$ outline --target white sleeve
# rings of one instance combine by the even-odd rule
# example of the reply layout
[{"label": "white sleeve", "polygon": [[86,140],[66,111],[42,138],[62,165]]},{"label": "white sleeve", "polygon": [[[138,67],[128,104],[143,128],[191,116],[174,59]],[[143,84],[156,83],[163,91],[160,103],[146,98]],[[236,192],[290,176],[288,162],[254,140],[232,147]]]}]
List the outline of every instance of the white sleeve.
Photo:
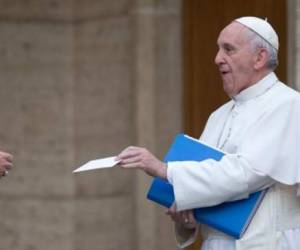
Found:
[{"label": "white sleeve", "polygon": [[238,155],[230,155],[230,154],[223,157],[221,161],[207,160],[200,162],[191,161],[173,162],[168,162],[167,178],[174,188],[175,200],[178,211],[216,205],[226,201],[236,200],[248,197],[249,194],[265,188],[274,184],[274,180],[268,176],[253,169],[247,160]]},{"label": "white sleeve", "polygon": [[175,227],[174,226],[175,232],[175,237],[177,246],[182,249],[194,243],[198,235],[200,225],[196,225],[198,226],[194,229],[187,229],[178,223],[174,223]]}]

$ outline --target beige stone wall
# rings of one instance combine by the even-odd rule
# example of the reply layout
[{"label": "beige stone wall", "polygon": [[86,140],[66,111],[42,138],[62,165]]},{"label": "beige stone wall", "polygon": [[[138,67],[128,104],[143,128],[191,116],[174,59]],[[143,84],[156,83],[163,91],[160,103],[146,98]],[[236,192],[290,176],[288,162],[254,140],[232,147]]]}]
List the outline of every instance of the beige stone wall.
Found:
[{"label": "beige stone wall", "polygon": [[[115,169],[75,175],[70,174],[73,169],[88,160],[117,153],[127,145],[134,144],[147,147],[162,158],[175,134],[181,131],[182,109],[181,0],[41,0],[0,0],[0,149],[14,153],[16,168],[10,172],[9,177],[0,180],[0,231],[1,239],[0,250],[154,250],[175,250],[172,226],[163,209],[144,199],[151,179],[140,172]],[[299,89],[299,16],[300,6],[297,0],[289,0],[289,80]]]},{"label": "beige stone wall", "polygon": [[0,249],[63,249],[68,250],[73,248],[73,241],[74,205],[73,201],[74,187],[73,177],[70,173],[73,166],[73,137],[71,128],[73,127],[72,108],[73,71],[72,66],[72,26],[65,21],[68,17],[71,6],[67,1],[63,4],[57,1],[38,3],[33,1],[0,1],[0,52],[1,56],[0,67],[0,127],[1,149],[11,151],[15,156],[15,167],[7,179],[1,179],[0,186],[0,226],[1,242]]},{"label": "beige stone wall", "polygon": [[30,250],[126,250],[175,249],[171,225],[164,214],[164,210],[147,201],[145,195],[151,179],[141,173],[116,169],[83,174],[74,176],[70,173],[77,166],[91,159],[117,153],[128,144],[136,144],[147,147],[162,157],[174,135],[181,130],[181,83],[180,0],[143,1],[125,0],[112,1],[102,0],[27,0],[0,0],[0,129],[1,149],[12,152],[15,157],[15,168],[8,177],[0,180],[0,228],[1,242],[0,249]]}]

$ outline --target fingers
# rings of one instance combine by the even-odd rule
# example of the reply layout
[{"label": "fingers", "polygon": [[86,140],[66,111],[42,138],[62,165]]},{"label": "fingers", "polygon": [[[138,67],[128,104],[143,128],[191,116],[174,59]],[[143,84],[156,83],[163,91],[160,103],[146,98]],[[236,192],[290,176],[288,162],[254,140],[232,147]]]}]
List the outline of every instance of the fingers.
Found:
[{"label": "fingers", "polygon": [[130,146],[125,149],[117,156],[116,160],[124,160],[139,155],[140,151],[139,153],[138,147],[136,147]]},{"label": "fingers", "polygon": [[184,211],[176,212],[172,212],[168,210],[167,214],[169,214],[173,221],[178,223],[185,224],[183,223],[187,223],[189,222],[189,218],[186,212]]},{"label": "fingers", "polygon": [[174,222],[179,223],[186,228],[190,229],[194,229],[197,225],[197,223],[194,217],[193,212],[192,210],[189,210],[177,212],[176,209],[176,205],[174,204],[167,210],[166,214],[169,215]]},{"label": "fingers", "polygon": [[1,151],[0,152],[0,158],[2,158],[9,162],[12,162],[13,160],[13,156],[11,154]]},{"label": "fingers", "polygon": [[146,164],[143,161],[144,158],[144,161],[147,156],[145,156],[149,153],[146,149],[138,147],[130,146],[124,150],[117,156],[116,160],[118,160],[120,161],[119,165],[122,167],[127,168],[135,168],[142,167]]},{"label": "fingers", "polygon": [[127,168],[137,167],[139,162],[140,162],[140,157],[138,156],[133,156],[126,158],[122,160],[121,161],[120,163],[122,167]]},{"label": "fingers", "polygon": [[117,156],[116,160],[120,160],[119,165],[124,168],[135,168],[139,166],[139,163],[141,158],[139,153],[137,150],[130,148],[128,148],[121,152],[119,156]]},{"label": "fingers", "polygon": [[13,162],[13,156],[11,154],[1,151],[0,152],[0,177],[3,177],[8,175],[8,171],[13,167],[12,160]]},{"label": "fingers", "polygon": [[174,222],[182,222],[184,220],[183,216],[183,212],[177,212],[176,204],[174,203],[167,211],[166,213],[169,215],[170,215],[170,216]]},{"label": "fingers", "polygon": [[173,205],[171,208],[167,210],[166,214],[169,215],[174,222],[179,222],[181,221],[181,217],[180,212],[176,212],[173,207]]},{"label": "fingers", "polygon": [[116,159],[116,160],[120,161],[118,165],[123,168],[134,168],[139,169],[143,171],[147,174],[151,176],[158,176],[162,178],[166,179],[167,173],[167,168],[166,164],[162,162],[157,158],[150,152],[145,148],[139,147],[135,147],[131,146],[122,151]]},{"label": "fingers", "polygon": [[190,210],[188,214],[188,222],[192,224],[196,225],[197,223],[196,219],[195,219],[193,211]]},{"label": "fingers", "polygon": [[185,223],[189,223],[190,221],[189,213],[187,211],[183,211],[182,214],[182,221]]},{"label": "fingers", "polygon": [[8,170],[1,170],[0,173],[0,178],[3,177],[4,177],[8,175]]},{"label": "fingers", "polygon": [[6,162],[8,161],[5,162],[1,161],[0,164],[0,169],[3,169],[3,171],[7,170],[7,171],[12,169],[13,165],[11,162]]}]

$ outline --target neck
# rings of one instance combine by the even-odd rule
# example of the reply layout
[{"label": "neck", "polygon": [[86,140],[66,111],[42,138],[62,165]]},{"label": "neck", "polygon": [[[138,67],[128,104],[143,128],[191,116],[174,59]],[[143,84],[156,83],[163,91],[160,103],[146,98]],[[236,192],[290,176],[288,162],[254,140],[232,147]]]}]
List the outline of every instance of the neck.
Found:
[{"label": "neck", "polygon": [[273,71],[269,69],[263,69],[265,70],[261,70],[261,71],[256,73],[255,75],[251,80],[248,85],[247,85],[243,88],[238,91],[240,92],[233,94],[235,95],[248,88],[256,84],[257,83],[270,73]]},{"label": "neck", "polygon": [[255,73],[255,77],[252,80],[248,87],[249,87],[255,84],[265,77],[266,76],[272,72],[272,70],[268,69],[263,69],[265,70],[261,70],[259,73],[258,71],[256,75]]}]

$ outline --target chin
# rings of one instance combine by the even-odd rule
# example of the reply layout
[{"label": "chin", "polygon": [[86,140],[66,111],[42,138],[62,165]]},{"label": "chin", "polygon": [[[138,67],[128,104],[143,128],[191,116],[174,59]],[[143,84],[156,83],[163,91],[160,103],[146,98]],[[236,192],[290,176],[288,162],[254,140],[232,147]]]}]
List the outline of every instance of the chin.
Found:
[{"label": "chin", "polygon": [[229,84],[223,84],[223,89],[226,94],[230,96],[233,96],[235,91],[234,90],[233,86],[232,86]]}]

